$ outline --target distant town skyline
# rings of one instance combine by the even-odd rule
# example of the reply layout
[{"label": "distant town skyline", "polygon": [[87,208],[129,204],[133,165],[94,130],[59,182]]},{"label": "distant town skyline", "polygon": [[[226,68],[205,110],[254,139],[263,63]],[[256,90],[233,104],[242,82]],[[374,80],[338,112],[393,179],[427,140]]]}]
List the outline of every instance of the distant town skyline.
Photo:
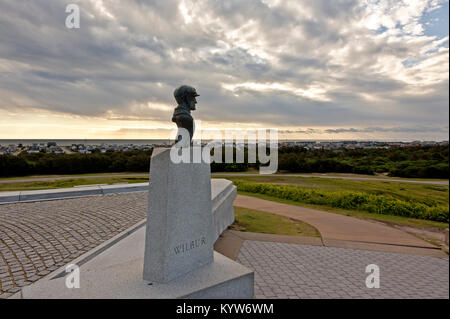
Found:
[{"label": "distant town skyline", "polygon": [[333,1],[323,0],[171,1],[152,2],[140,1],[80,0],[72,2],[80,7],[80,29],[69,29],[65,26],[67,2],[59,0],[34,0],[14,1],[0,0],[0,139],[168,139],[175,126],[170,120],[176,104],[172,94],[177,85],[186,84],[194,86],[200,94],[195,119],[201,120],[203,129],[278,128],[280,140],[333,140],[436,141],[449,140],[449,97],[448,0],[351,0]]},{"label": "distant town skyline", "polygon": [[[70,154],[74,153],[87,154],[91,154],[95,152],[103,154],[109,152],[124,152],[133,150],[138,151],[148,151],[156,147],[172,145],[173,140],[55,140],[51,141],[39,140],[0,140],[0,155],[18,155],[26,153],[30,154],[37,153]],[[448,146],[449,141],[424,141],[404,142],[370,141],[294,141],[281,140],[277,142],[278,147],[299,147],[308,150],[331,150],[354,149],[380,149],[404,147],[431,146],[435,147],[444,146]],[[211,140],[193,140],[194,145],[208,146],[233,146],[241,149],[250,145],[262,143],[267,145],[268,141],[250,141],[246,139],[240,141],[234,140],[225,141]]]}]

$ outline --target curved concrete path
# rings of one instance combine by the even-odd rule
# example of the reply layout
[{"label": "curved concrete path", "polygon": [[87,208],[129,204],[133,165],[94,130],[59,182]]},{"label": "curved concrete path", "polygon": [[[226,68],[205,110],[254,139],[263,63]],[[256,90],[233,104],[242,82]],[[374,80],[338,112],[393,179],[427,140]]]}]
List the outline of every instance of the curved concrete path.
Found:
[{"label": "curved concrete path", "polygon": [[234,203],[235,206],[264,211],[303,221],[317,228],[321,234],[325,244],[333,242],[334,243],[341,241],[357,242],[371,244],[397,245],[398,246],[439,249],[439,248],[403,231],[378,223],[347,216],[322,211],[298,206],[285,204],[243,195],[238,195]]}]

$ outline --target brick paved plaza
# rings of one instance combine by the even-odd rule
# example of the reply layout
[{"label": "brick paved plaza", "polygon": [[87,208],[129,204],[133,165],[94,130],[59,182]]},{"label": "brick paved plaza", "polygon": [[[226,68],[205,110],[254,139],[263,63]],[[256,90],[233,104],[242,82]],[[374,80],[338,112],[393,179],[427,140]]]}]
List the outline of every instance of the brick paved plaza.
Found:
[{"label": "brick paved plaza", "polygon": [[[449,268],[448,259],[319,246],[312,246],[269,242],[245,241],[238,256],[239,262],[255,271],[255,296],[259,298],[449,298]],[[0,298],[7,298],[24,286],[28,285],[53,271],[140,221],[146,217],[147,192],[133,193],[38,202],[0,205]],[[369,264],[378,264],[381,272],[381,289],[366,289],[365,284],[366,275],[365,268]]]},{"label": "brick paved plaza", "polygon": [[23,203],[0,205],[0,298],[5,298],[20,290],[20,287],[27,285],[46,275],[135,224],[146,217],[147,193],[143,192],[102,196],[97,196],[30,203]]},{"label": "brick paved plaza", "polygon": [[[449,298],[449,263],[447,259],[342,248],[303,245],[268,242],[245,241],[239,253],[237,261],[255,271],[255,298],[262,298],[403,298]],[[365,284],[367,275],[365,269],[368,264],[377,264],[380,269],[380,288],[368,289]]]}]

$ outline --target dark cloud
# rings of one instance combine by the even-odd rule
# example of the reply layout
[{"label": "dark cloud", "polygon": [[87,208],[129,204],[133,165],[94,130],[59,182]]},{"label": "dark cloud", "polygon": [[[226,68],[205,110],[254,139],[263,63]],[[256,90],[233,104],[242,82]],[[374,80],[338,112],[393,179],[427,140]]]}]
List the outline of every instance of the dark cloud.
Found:
[{"label": "dark cloud", "polygon": [[[378,33],[365,27],[367,15],[374,14],[358,1],[288,1],[273,5],[271,1],[147,1],[139,0],[117,1],[75,1],[81,8],[81,29],[67,29],[64,25],[66,4],[58,0],[30,0],[16,1],[0,0],[0,109],[19,108],[37,108],[77,115],[102,116],[113,114],[112,119],[142,119],[167,121],[170,112],[137,106],[152,102],[174,105],[172,94],[174,87],[183,84],[195,85],[201,94],[196,117],[206,121],[247,122],[262,123],[268,126],[291,126],[366,127],[363,132],[380,132],[382,127],[427,127],[431,132],[433,127],[448,127],[448,48],[433,43],[434,37],[404,35],[400,29],[385,27]],[[422,62],[417,66],[404,68],[401,62],[408,59]],[[260,87],[240,85],[256,82]],[[398,133],[411,131],[389,130]]]}]

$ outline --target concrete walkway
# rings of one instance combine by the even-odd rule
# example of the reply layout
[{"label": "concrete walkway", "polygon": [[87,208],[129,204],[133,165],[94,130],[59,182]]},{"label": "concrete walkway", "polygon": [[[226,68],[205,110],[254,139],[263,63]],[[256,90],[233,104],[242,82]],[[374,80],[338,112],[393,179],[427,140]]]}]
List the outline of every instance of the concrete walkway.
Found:
[{"label": "concrete walkway", "polygon": [[285,204],[243,195],[238,195],[234,203],[235,206],[263,211],[303,221],[315,227],[321,233],[324,244],[332,244],[336,246],[348,247],[348,242],[356,242],[368,244],[378,244],[433,249],[439,249],[439,248],[403,231],[378,223],[347,216],[322,211],[303,207]]}]

